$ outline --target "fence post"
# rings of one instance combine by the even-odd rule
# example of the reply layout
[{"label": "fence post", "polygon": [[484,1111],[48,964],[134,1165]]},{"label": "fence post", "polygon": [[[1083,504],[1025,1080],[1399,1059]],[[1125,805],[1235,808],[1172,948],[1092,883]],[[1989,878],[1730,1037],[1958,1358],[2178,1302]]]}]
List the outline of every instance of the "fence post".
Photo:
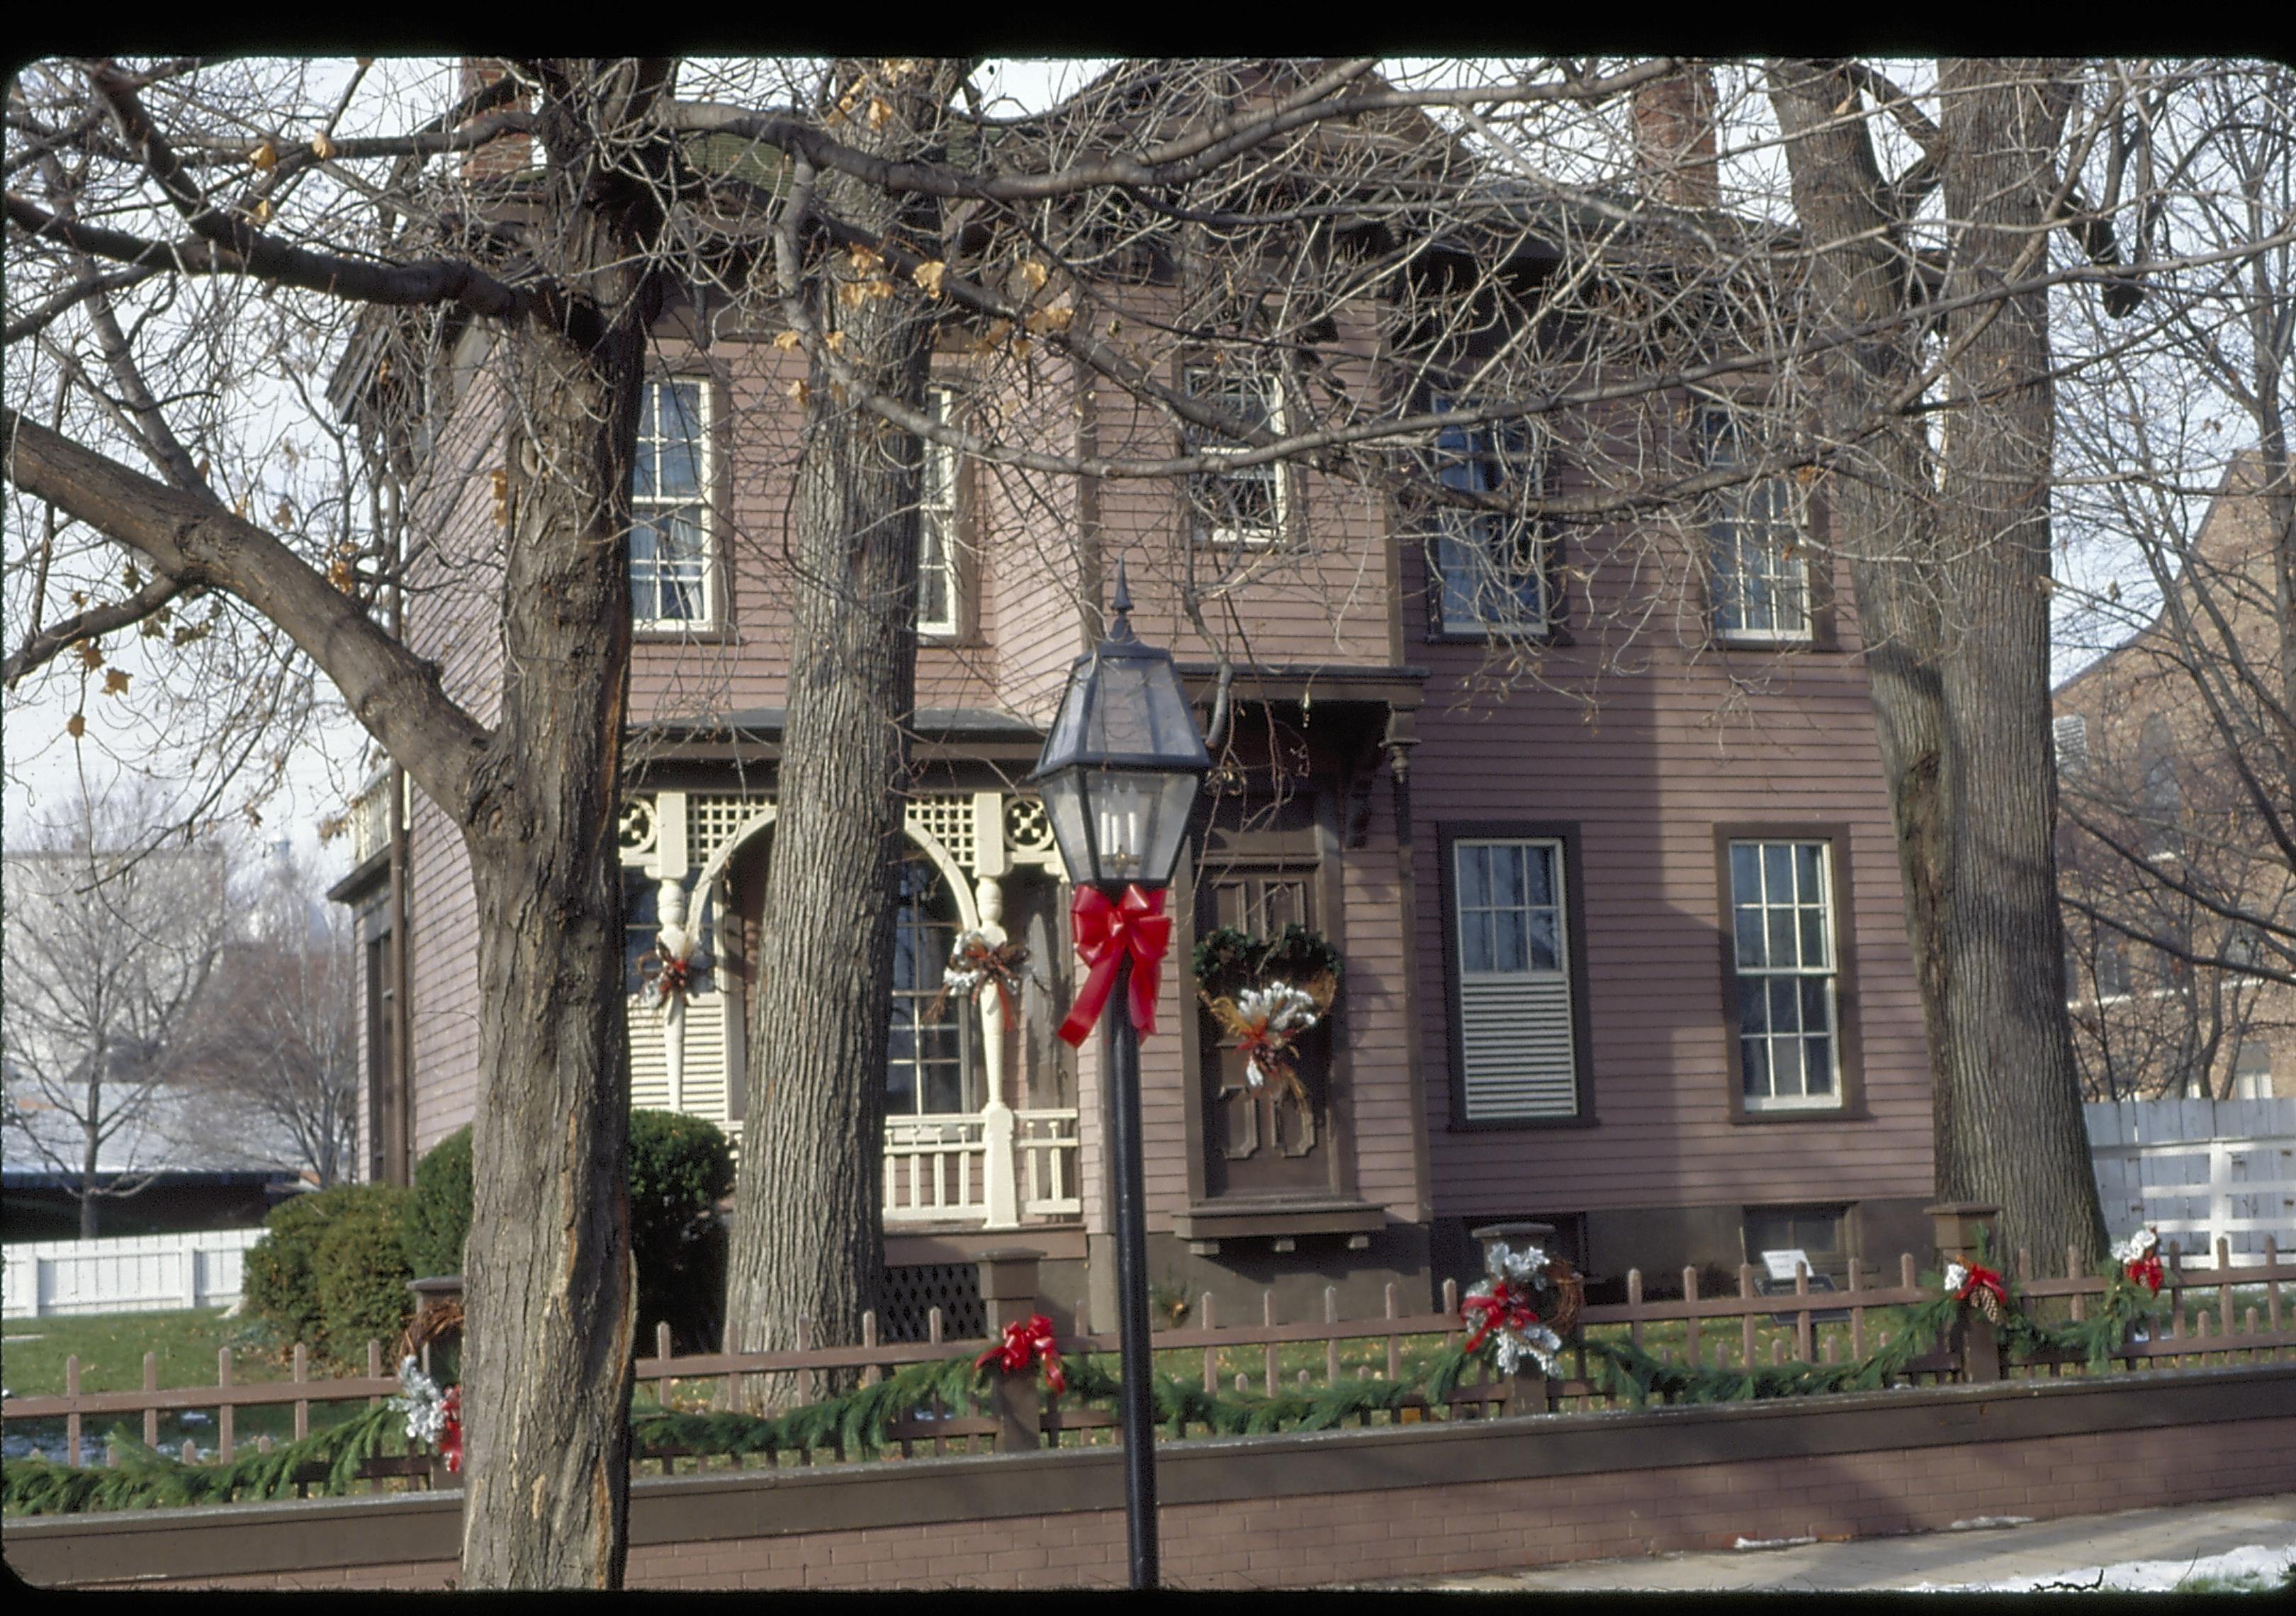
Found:
[{"label": "fence post", "polygon": [[[988,1339],[993,1343],[1000,1341],[1006,1325],[1021,1323],[1038,1311],[1038,1266],[1045,1253],[1034,1248],[1008,1248],[980,1252],[976,1258],[980,1294],[983,1301]],[[998,1423],[995,1449],[1000,1453],[1036,1451],[1041,1445],[1041,1399],[1037,1373],[1005,1374],[992,1369],[988,1385],[988,1405]]]},{"label": "fence post", "polygon": [[[1932,1220],[1939,1267],[1956,1261],[1969,1267],[1978,1263],[1980,1245],[1994,1252],[1992,1267],[2002,1263],[1997,1249],[1998,1206],[1972,1202],[1939,1202],[1924,1210]],[[1974,1308],[1965,1308],[1948,1335],[1948,1347],[1960,1355],[1964,1380],[1974,1382],[1997,1382],[2003,1375],[2002,1354],[1995,1325]]]},{"label": "fence post", "polygon": [[[1556,1403],[1556,1385],[1535,1358],[1520,1359],[1502,1409],[1509,1416],[1552,1412]],[[1502,1244],[1517,1249],[1529,1244],[1549,1250],[1556,1232],[1554,1226],[1532,1221],[1487,1226],[1471,1230],[1471,1236],[1482,1245],[1487,1270],[1492,1247]]]}]

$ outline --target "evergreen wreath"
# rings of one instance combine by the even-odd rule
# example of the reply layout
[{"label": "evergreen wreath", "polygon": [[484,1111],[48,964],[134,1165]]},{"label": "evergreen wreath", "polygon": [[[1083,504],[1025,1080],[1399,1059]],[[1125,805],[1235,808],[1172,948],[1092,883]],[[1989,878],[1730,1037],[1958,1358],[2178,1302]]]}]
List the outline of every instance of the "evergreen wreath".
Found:
[{"label": "evergreen wreath", "polygon": [[1270,939],[1258,939],[1235,928],[1217,928],[1198,940],[1191,958],[1201,1000],[1233,1047],[1246,1056],[1246,1081],[1254,1090],[1267,1087],[1305,1102],[1306,1095],[1297,1070],[1300,1040],[1326,1018],[1340,987],[1342,965],[1338,950],[1320,933],[1293,923]]}]

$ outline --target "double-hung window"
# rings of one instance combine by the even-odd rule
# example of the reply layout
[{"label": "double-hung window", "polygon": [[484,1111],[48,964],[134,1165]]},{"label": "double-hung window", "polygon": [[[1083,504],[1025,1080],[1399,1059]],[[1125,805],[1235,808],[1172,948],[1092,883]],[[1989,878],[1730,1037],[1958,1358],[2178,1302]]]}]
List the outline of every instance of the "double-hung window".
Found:
[{"label": "double-hung window", "polygon": [[[1805,642],[1812,637],[1809,575],[1797,491],[1785,477],[1768,477],[1728,486],[1712,495],[1709,526],[1714,587],[1712,600],[1715,632],[1726,640],[1780,643]],[[1700,423],[1709,469],[1726,472],[1745,464],[1752,453],[1739,422],[1726,410],[1710,407],[1700,412]]]},{"label": "double-hung window", "polygon": [[902,865],[897,916],[887,1068],[888,1116],[947,1115],[977,1109],[972,1081],[977,1017],[964,1013],[968,999],[956,995],[933,1017],[931,1007],[940,995],[947,958],[958,929],[955,911],[932,864],[914,857]]},{"label": "double-hung window", "polygon": [[[1198,543],[1217,546],[1263,546],[1281,540],[1292,518],[1289,473],[1280,463],[1262,463],[1226,471],[1200,472],[1189,476],[1188,491],[1193,533]],[[1238,424],[1282,435],[1286,429],[1282,388],[1276,376],[1193,367],[1186,373],[1187,391]],[[1250,446],[1191,424],[1186,441],[1192,452],[1217,459],[1240,455]]]},{"label": "double-hung window", "polygon": [[1470,1125],[1574,1118],[1579,1115],[1580,1031],[1574,1008],[1566,839],[1561,836],[1489,837],[1460,835],[1447,840],[1451,907],[1458,1120]]},{"label": "double-hung window", "polygon": [[[927,439],[924,442],[920,499],[917,630],[922,636],[954,637],[960,633],[959,556],[961,542],[958,459],[955,449]],[[951,389],[936,387],[927,390],[927,412],[936,422],[946,424],[951,419],[955,395]]]},{"label": "double-hung window", "polygon": [[[1514,501],[1518,509],[1496,510],[1444,505],[1437,509],[1431,542],[1435,621],[1439,633],[1480,635],[1496,628],[1543,633],[1552,621],[1550,536],[1545,523],[1522,513],[1519,503],[1544,493],[1546,467],[1530,424],[1517,421],[1447,427],[1438,431],[1431,471],[1442,488]],[[1439,412],[1459,408],[1462,401],[1438,396],[1432,405]]]},{"label": "double-hung window", "polygon": [[1751,840],[1728,843],[1739,1064],[1743,1103],[1748,1112],[1840,1108],[1843,1104],[1831,843],[1823,841]]},{"label": "double-hung window", "polygon": [[650,381],[644,389],[634,470],[628,556],[634,625],[639,628],[668,629],[709,626],[716,617],[714,568],[708,504],[710,396],[709,384],[700,378],[673,378]]}]

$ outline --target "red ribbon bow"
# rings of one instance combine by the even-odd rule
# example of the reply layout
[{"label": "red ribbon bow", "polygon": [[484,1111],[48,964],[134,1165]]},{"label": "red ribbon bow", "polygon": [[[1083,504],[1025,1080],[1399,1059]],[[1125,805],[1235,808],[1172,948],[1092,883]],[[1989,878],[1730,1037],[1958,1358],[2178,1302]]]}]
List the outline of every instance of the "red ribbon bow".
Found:
[{"label": "red ribbon bow", "polygon": [[2125,1272],[2130,1282],[2141,1282],[2148,1284],[2152,1292],[2157,1294],[2161,1285],[2164,1275],[2163,1267],[2156,1252],[2148,1251],[2144,1256],[2126,1264]]},{"label": "red ribbon bow", "polygon": [[1128,954],[1133,964],[1128,988],[1131,1022],[1144,1037],[1154,1034],[1160,963],[1169,945],[1172,922],[1163,912],[1164,890],[1144,891],[1136,885],[1128,887],[1120,900],[1111,900],[1095,887],[1078,886],[1070,907],[1077,953],[1091,970],[1058,1034],[1073,1046],[1082,1045],[1109,997],[1119,966]]},{"label": "red ribbon bow", "polygon": [[1004,1326],[1002,1342],[991,1346],[974,1361],[976,1369],[988,1366],[994,1360],[1006,1374],[1027,1372],[1033,1362],[1041,1362],[1047,1383],[1055,1393],[1066,1391],[1066,1382],[1051,1321],[1042,1314],[1034,1314],[1026,1320],[1011,1323]]},{"label": "red ribbon bow", "polygon": [[459,1386],[447,1388],[441,1400],[445,1422],[437,1445],[451,1474],[459,1472],[463,1456],[463,1435],[459,1412]]},{"label": "red ribbon bow", "polygon": [[1991,1292],[1997,1300],[2005,1304],[2007,1299],[2005,1284],[1997,1272],[1980,1266],[1969,1265],[1967,1276],[1956,1294],[1958,1300],[1967,1300],[1974,1291],[1981,1288]]},{"label": "red ribbon bow", "polygon": [[1477,1350],[1492,1330],[1502,1328],[1520,1333],[1539,1323],[1528,1291],[1519,1291],[1504,1280],[1496,1282],[1488,1295],[1471,1294],[1464,1300],[1461,1309],[1463,1320],[1473,1326],[1464,1347],[1471,1352]]}]

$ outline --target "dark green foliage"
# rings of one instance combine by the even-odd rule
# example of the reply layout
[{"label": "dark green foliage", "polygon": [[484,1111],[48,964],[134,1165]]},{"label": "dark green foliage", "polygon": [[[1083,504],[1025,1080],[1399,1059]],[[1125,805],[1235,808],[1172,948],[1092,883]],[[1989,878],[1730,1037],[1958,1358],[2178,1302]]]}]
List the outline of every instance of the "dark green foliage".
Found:
[{"label": "dark green foliage", "polygon": [[266,1219],[266,1235],[246,1253],[242,1284],[242,1307],[282,1348],[299,1342],[322,1345],[328,1331],[321,1294],[319,1247],[333,1224],[347,1217],[357,1216],[396,1223],[402,1217],[409,1192],[393,1185],[354,1183],[295,1197],[273,1210]]},{"label": "dark green foliage", "polygon": [[687,1350],[712,1349],[718,1339],[727,1248],[725,1226],[717,1214],[717,1204],[734,1188],[735,1170],[730,1144],[722,1131],[706,1120],[665,1112],[637,1109],[630,1117],[629,1173],[633,1253],[636,1263],[641,1349],[651,1349],[651,1329],[659,1321],[671,1324],[675,1343]]},{"label": "dark green foliage", "polygon": [[379,1339],[388,1349],[412,1317],[414,1300],[406,1284],[412,1275],[403,1250],[403,1202],[397,1207],[353,1210],[332,1220],[318,1241],[314,1261],[322,1332],[318,1345],[336,1362],[351,1365],[363,1364],[366,1341]]},{"label": "dark green foliage", "polygon": [[244,1457],[228,1465],[188,1465],[145,1447],[122,1428],[115,1428],[106,1440],[119,1464],[73,1467],[48,1460],[9,1459],[0,1465],[0,1502],[10,1514],[34,1514],[184,1506],[295,1497],[295,1472],[309,1466],[325,1466],[325,1475],[308,1483],[313,1495],[335,1496],[349,1493],[360,1465],[371,1457],[406,1450],[405,1415],[386,1404],[340,1424],[316,1432],[301,1441]]},{"label": "dark green foliage", "polygon": [[406,1260],[414,1277],[460,1276],[463,1270],[463,1250],[472,1214],[472,1128],[466,1124],[440,1141],[418,1161],[403,1233]]},{"label": "dark green foliage", "polygon": [[[731,1145],[719,1128],[702,1119],[659,1111],[633,1110],[629,1125],[629,1173],[633,1251],[638,1278],[638,1320],[642,1350],[650,1349],[654,1324],[668,1322],[676,1348],[687,1351],[713,1348],[718,1339],[726,1250],[726,1233],[715,1208],[734,1189],[734,1169]],[[472,1176],[470,1129],[465,1126],[434,1146],[419,1163],[404,1239],[406,1260],[416,1277],[460,1273],[472,1215]]]},{"label": "dark green foliage", "polygon": [[1235,928],[1218,928],[1205,934],[1196,944],[1190,959],[1201,992],[1212,997],[1233,997],[1242,990],[1279,981],[1305,986],[1319,974],[1329,973],[1335,988],[1342,972],[1341,957],[1323,934],[1294,923],[1286,925],[1273,939],[1258,939]]}]

